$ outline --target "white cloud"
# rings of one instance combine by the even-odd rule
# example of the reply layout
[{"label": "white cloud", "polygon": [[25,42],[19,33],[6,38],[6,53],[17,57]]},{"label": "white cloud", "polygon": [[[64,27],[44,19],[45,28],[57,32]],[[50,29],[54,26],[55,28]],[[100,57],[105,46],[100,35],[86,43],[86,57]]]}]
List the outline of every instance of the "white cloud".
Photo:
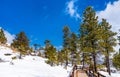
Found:
[{"label": "white cloud", "polygon": [[[15,38],[15,35],[8,32],[9,31],[4,30],[5,36],[7,39],[7,44],[11,44],[12,43],[14,38]],[[1,26],[0,28],[1,30]]]},{"label": "white cloud", "polygon": [[[110,3],[108,3],[106,9],[102,11],[98,11],[97,14],[98,17],[99,15],[99,20],[101,20],[103,18],[107,19],[107,20],[112,26],[112,31],[118,32],[118,31],[120,28],[120,0],[116,1],[112,4]],[[118,44],[115,48],[115,49],[117,52],[119,48]]]},{"label": "white cloud", "polygon": [[77,6],[75,6],[75,3],[78,1],[76,0],[72,0],[68,2],[67,3],[66,9],[67,15],[68,13],[71,17],[75,17],[76,19],[80,19],[80,16],[77,10]]},{"label": "white cloud", "polygon": [[116,32],[117,30],[117,33],[119,28],[120,30],[120,0],[119,1],[115,1],[113,4],[109,3],[107,5],[106,9],[102,11],[97,12],[98,17],[99,15],[99,19],[100,21],[102,17],[103,18],[107,19],[107,20],[112,26],[112,30]]}]

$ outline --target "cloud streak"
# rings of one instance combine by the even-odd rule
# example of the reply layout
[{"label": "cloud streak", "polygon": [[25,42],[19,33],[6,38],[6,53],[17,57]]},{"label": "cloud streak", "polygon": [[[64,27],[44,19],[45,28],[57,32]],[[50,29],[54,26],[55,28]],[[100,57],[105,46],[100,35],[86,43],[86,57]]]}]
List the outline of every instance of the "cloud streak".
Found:
[{"label": "cloud streak", "polygon": [[70,15],[72,17],[77,18],[75,19],[80,19],[80,16],[77,10],[78,9],[76,5],[75,7],[75,3],[78,1],[76,0],[72,0],[66,3],[67,6],[66,7],[66,13]]}]

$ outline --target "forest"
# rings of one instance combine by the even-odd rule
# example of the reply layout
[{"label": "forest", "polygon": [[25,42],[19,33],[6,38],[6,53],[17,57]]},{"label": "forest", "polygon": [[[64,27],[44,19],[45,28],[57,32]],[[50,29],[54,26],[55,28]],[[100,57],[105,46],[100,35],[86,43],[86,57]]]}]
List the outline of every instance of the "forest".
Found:
[{"label": "forest", "polygon": [[[59,50],[59,51],[54,47],[56,46],[52,45],[50,40],[48,39],[47,39],[44,41],[45,47],[42,47],[38,44],[37,43],[33,45],[35,47],[30,46],[30,41],[25,33],[26,32],[22,32],[18,33],[13,41],[10,46],[11,48],[19,52],[20,54],[20,59],[26,55],[36,55],[47,59],[46,63],[51,65],[52,66],[56,66],[60,65],[65,67],[67,70],[67,66],[82,65],[83,65],[83,68],[87,66],[89,66],[89,68],[95,72],[97,72],[100,68],[105,67],[107,68],[107,73],[108,71],[109,75],[111,74],[110,67],[113,66],[118,70],[120,70],[120,49],[119,51],[115,51],[114,48],[118,43],[120,46],[120,36],[117,36],[118,33],[111,30],[112,27],[107,20],[103,18],[100,23],[98,20],[99,17],[96,15],[96,11],[90,6],[89,6],[84,10],[82,19],[80,23],[80,26],[77,33],[71,31],[68,25],[66,25],[64,26],[62,31],[63,33],[63,42],[62,49]],[[0,43],[1,45],[6,44],[7,40],[4,33],[3,29],[0,29]],[[99,64],[98,59],[102,58],[103,62],[104,63],[100,63]],[[42,50],[45,52],[40,52]],[[110,54],[114,54],[113,56]],[[111,66],[111,62],[112,60],[112,64]]]}]

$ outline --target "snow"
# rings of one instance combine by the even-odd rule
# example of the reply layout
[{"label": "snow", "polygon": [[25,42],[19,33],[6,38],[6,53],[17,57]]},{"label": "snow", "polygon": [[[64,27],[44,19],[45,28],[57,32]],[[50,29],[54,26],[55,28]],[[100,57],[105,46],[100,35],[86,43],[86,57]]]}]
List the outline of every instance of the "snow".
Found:
[{"label": "snow", "polygon": [[116,72],[118,73],[111,73],[111,76],[107,73],[109,72],[99,71],[99,73],[107,77],[116,77],[120,77],[120,73]]},{"label": "snow", "polygon": [[[35,56],[29,56],[31,55],[23,57],[23,59],[18,59],[12,60],[12,57],[20,55],[17,53],[13,53],[13,50],[11,48],[3,46],[0,46],[0,77],[69,77],[70,72],[71,74],[72,67],[67,67],[67,71],[66,68],[65,70],[63,66],[56,66],[52,67],[44,62],[48,59],[46,59],[41,57]],[[120,77],[120,73],[119,72],[115,73],[111,73],[111,76],[109,76],[107,72],[101,71],[98,72],[101,73],[101,74],[106,76],[107,77]],[[4,54],[12,54],[8,56],[7,56]],[[110,68],[113,69],[114,71],[114,68]]]},{"label": "snow", "polygon": [[[0,47],[0,59],[5,60],[3,61],[8,61],[12,60],[12,57],[16,55],[17,55],[17,53],[13,53],[13,50],[7,47],[1,46]],[[5,56],[5,54],[12,54],[9,56]]]},{"label": "snow", "polygon": [[[68,77],[69,73],[71,69],[70,68],[67,70],[63,69],[65,68],[61,66],[56,66],[52,67],[44,62],[46,61],[44,60],[48,60],[37,56],[26,56],[22,59],[18,59],[12,60],[11,57],[16,55],[16,53],[12,53],[14,52],[9,48],[2,46],[0,46],[0,57],[1,59],[7,61],[5,62],[0,62],[0,77]],[[7,56],[3,55],[7,53],[8,53],[12,54],[13,55]]]}]

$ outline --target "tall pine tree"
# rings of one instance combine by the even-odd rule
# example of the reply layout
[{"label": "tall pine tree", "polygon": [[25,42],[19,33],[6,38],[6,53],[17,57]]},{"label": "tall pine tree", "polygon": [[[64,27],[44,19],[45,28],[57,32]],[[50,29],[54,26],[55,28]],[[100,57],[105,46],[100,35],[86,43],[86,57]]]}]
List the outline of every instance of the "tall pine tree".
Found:
[{"label": "tall pine tree", "polygon": [[69,66],[68,65],[69,60],[70,48],[70,34],[71,34],[70,30],[68,26],[64,26],[63,31],[63,35],[64,33],[63,38],[63,49],[65,53],[65,62],[66,60],[65,65],[66,63],[65,67]]},{"label": "tall pine tree", "polygon": [[56,64],[57,64],[57,57],[56,48],[52,45],[51,45],[49,40],[45,40],[45,46],[46,44],[45,49],[45,57],[49,60],[45,61],[52,66]]},{"label": "tall pine tree", "polygon": [[93,7],[88,6],[90,7],[87,7],[83,14],[83,21],[80,27],[80,33],[81,31],[80,36],[81,49],[83,52],[84,54],[84,52],[91,53],[93,59],[94,69],[94,70],[92,71],[97,72],[96,61],[96,53],[98,50],[98,44],[97,43],[99,39],[98,36],[99,38],[99,33],[98,29],[99,31],[98,26],[98,16],[97,18],[95,11],[91,8]]},{"label": "tall pine tree", "polygon": [[45,58],[48,58],[47,51],[51,45],[50,42],[50,40],[45,40],[44,45],[45,43],[45,50],[44,55],[45,53]]},{"label": "tall pine tree", "polygon": [[29,40],[24,32],[20,32],[20,33],[16,35],[15,39],[14,39],[12,44],[10,45],[13,47],[17,49],[20,53],[20,57],[21,59],[21,55],[26,55],[27,54],[27,50],[29,50]]},{"label": "tall pine tree", "polygon": [[0,29],[0,42],[1,44],[5,44],[7,42],[7,38],[5,36],[3,29]]},{"label": "tall pine tree", "polygon": [[111,52],[114,52],[114,50],[113,46],[116,46],[116,40],[114,36],[118,33],[112,31],[111,29],[111,25],[104,19],[102,19],[102,21],[100,25],[101,29],[100,33],[101,31],[101,36],[100,47],[103,47],[101,49],[103,50],[101,50],[105,56],[106,60],[106,64],[107,70],[109,74],[110,75],[111,75],[110,68],[110,62],[109,57]]},{"label": "tall pine tree", "polygon": [[79,53],[77,51],[77,35],[76,34],[72,32],[70,36],[70,49],[71,59],[72,65],[73,65],[77,64],[79,59],[78,60],[79,57]]},{"label": "tall pine tree", "polygon": [[62,66],[65,60],[65,57],[64,50],[61,50],[56,53],[58,53],[58,57],[57,60],[58,58],[58,63]]}]

